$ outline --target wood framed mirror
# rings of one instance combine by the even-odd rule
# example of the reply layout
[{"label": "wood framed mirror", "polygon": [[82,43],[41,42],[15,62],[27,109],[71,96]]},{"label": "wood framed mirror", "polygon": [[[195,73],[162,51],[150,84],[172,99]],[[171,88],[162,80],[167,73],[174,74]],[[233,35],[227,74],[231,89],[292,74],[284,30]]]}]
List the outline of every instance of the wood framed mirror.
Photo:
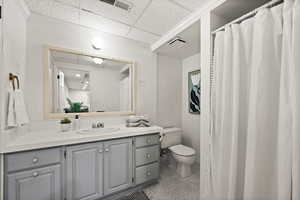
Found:
[{"label": "wood framed mirror", "polygon": [[69,117],[73,117],[78,114],[83,117],[94,117],[106,115],[134,115],[136,107],[136,80],[135,63],[132,61],[128,61],[100,55],[94,55],[82,52],[50,46],[44,46],[44,115],[45,119]]}]

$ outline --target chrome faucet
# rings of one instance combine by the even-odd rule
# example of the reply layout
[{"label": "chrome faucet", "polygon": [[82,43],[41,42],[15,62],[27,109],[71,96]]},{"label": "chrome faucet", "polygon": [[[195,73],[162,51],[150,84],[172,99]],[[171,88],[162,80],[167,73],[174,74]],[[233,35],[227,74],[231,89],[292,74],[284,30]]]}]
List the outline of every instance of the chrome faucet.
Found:
[{"label": "chrome faucet", "polygon": [[104,128],[104,123],[102,122],[97,122],[92,124],[92,128]]}]

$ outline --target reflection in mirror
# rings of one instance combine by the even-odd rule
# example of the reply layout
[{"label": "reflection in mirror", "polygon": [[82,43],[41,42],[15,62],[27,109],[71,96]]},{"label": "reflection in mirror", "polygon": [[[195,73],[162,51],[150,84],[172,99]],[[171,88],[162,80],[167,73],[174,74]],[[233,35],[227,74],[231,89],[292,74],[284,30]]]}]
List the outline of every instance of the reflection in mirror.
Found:
[{"label": "reflection in mirror", "polygon": [[52,113],[76,113],[99,112],[130,112],[133,110],[132,101],[132,65],[131,63],[97,57],[66,52],[55,50],[50,50],[49,75],[52,82],[50,86],[51,94],[51,106]]}]

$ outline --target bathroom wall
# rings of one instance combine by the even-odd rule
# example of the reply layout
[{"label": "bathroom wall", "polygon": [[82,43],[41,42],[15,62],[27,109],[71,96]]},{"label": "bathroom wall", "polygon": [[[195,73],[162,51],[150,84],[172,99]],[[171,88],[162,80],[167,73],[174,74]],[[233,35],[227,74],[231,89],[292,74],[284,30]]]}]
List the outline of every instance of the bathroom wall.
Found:
[{"label": "bathroom wall", "polygon": [[3,129],[5,128],[6,120],[7,104],[8,94],[8,90],[11,86],[9,85],[8,76],[9,73],[13,73],[19,75],[22,87],[25,79],[26,47],[26,28],[28,13],[28,11],[24,10],[23,3],[19,0],[7,0],[3,2],[2,13],[2,17],[3,21],[2,28],[3,53],[2,55],[3,59],[1,59],[0,88],[1,107],[0,108],[0,128]]},{"label": "bathroom wall", "polygon": [[[148,45],[120,37],[97,31],[83,26],[67,23],[51,18],[35,14],[32,14],[28,20],[27,35],[27,65],[26,72],[25,99],[31,121],[43,120],[43,45],[48,45],[66,48],[95,54],[136,61],[138,80],[138,87],[137,110],[138,114],[147,114],[156,123],[157,89],[157,55],[151,52]],[[95,51],[91,46],[91,40],[95,37],[99,37],[103,42],[103,46],[101,51]]]},{"label": "bathroom wall", "polygon": [[182,63],[182,117],[182,129],[184,134],[183,135],[183,144],[193,147],[196,151],[197,153],[196,160],[199,164],[200,158],[200,115],[193,114],[189,113],[188,104],[188,73],[195,70],[200,69],[200,54],[197,54],[183,60]]},{"label": "bathroom wall", "polygon": [[197,115],[189,113],[188,104],[188,73],[195,70],[200,69],[200,54],[196,54],[183,60],[176,58],[162,55],[158,55],[158,96],[157,117],[158,125],[163,126],[170,126],[181,127],[183,131],[183,144],[191,147],[195,149],[197,153],[196,161],[199,163],[200,159],[200,115]]},{"label": "bathroom wall", "polygon": [[181,59],[174,58],[162,55],[158,55],[158,93],[157,97],[158,99],[157,116],[158,120],[158,125],[166,127],[170,126],[181,127],[181,115],[182,97],[181,99],[182,91],[181,93],[182,87],[182,63]]}]

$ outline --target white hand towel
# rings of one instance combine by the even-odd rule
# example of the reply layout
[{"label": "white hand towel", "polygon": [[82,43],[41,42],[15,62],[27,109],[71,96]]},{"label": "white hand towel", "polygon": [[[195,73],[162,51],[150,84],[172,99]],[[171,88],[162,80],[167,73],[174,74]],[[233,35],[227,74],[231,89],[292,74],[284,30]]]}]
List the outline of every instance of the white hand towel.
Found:
[{"label": "white hand towel", "polygon": [[27,114],[26,107],[25,105],[23,92],[19,89],[15,90],[15,109],[16,121],[19,126],[30,123],[29,122],[29,119]]},{"label": "white hand towel", "polygon": [[129,123],[133,122],[134,123],[143,121],[146,122],[150,122],[149,118],[145,116],[129,116],[129,119],[128,117],[127,122],[131,122]]},{"label": "white hand towel", "polygon": [[15,118],[14,105],[14,92],[12,91],[9,92],[8,105],[8,109],[7,124],[8,127],[15,127],[17,126]]},{"label": "white hand towel", "polygon": [[20,89],[17,89],[17,90],[9,92],[9,97],[8,116],[7,121],[8,127],[15,127],[24,125],[29,123],[29,121],[25,105],[23,93]]}]

